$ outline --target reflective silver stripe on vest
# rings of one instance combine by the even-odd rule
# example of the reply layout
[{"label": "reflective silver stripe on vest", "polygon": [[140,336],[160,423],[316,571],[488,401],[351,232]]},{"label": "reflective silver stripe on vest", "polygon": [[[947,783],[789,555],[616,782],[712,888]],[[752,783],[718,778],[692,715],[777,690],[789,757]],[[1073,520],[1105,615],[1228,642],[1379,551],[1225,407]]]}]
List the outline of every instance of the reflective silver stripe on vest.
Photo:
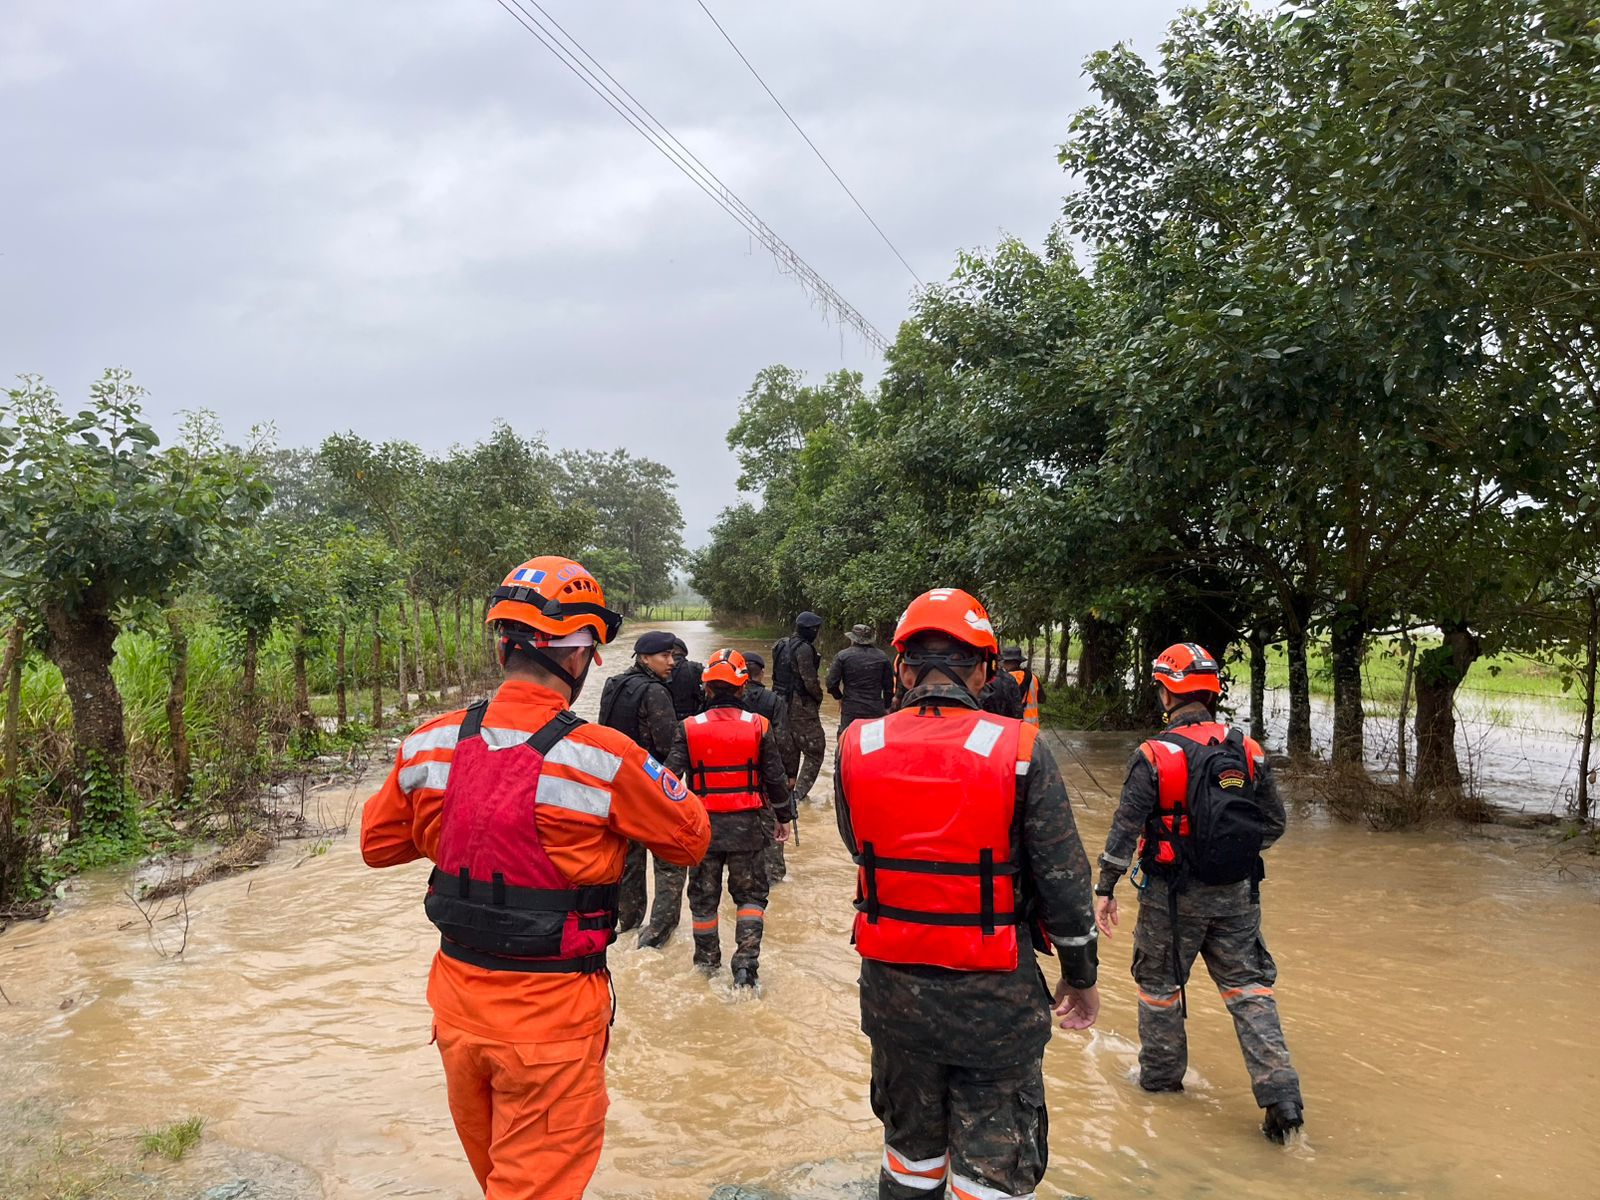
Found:
[{"label": "reflective silver stripe on vest", "polygon": [[460,725],[444,725],[414,733],[405,738],[402,743],[402,758],[409,760],[427,750],[452,749],[458,744]]},{"label": "reflective silver stripe on vest", "polygon": [[426,788],[442,790],[447,786],[450,770],[450,763],[441,761],[429,761],[403,767],[398,774],[398,782],[401,789],[408,792]]},{"label": "reflective silver stripe on vest", "polygon": [[541,773],[538,782],[535,797],[535,803],[559,807],[604,819],[608,817],[611,801],[611,792],[604,788],[591,786]]},{"label": "reflective silver stripe on vest", "polygon": [[485,745],[492,750],[501,750],[525,743],[530,735],[528,731],[494,727],[481,727],[480,735]]},{"label": "reflective silver stripe on vest", "polygon": [[557,743],[545,757],[548,762],[572,768],[608,783],[613,782],[623,763],[622,757],[598,747],[575,741],[570,736]]}]

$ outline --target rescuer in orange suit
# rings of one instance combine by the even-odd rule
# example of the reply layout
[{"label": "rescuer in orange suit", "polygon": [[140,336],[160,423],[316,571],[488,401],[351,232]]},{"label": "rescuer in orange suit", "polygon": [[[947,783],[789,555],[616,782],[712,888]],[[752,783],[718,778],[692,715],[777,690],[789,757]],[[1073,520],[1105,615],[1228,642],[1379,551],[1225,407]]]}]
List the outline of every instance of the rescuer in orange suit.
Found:
[{"label": "rescuer in orange suit", "polygon": [[[994,670],[997,644],[988,614],[973,595],[943,587],[916,598],[901,617],[894,637],[900,680],[907,689],[900,709],[884,718],[856,721],[841,735],[835,780],[839,831],[859,867],[853,940],[859,953],[861,1028],[871,1041],[871,1104],[885,1131],[878,1195],[886,1200],[933,1200],[948,1190],[958,1200],[1032,1200],[1047,1163],[1047,1129],[1042,1062],[1053,1010],[1063,1028],[1088,1029],[1098,1015],[1096,932],[1091,907],[1091,873],[1060,772],[1033,725],[979,710],[978,694]],[[1057,951],[1062,972],[1052,995],[1034,952]]]},{"label": "rescuer in orange suit", "polygon": [[426,857],[435,863],[425,898],[425,913],[442,933],[427,988],[455,1126],[476,1177],[490,1200],[565,1200],[582,1196],[600,1157],[608,1101],[604,1067],[613,1003],[604,951],[616,935],[618,884],[630,838],[666,861],[691,866],[705,854],[711,833],[705,807],[679,780],[622,733],[580,721],[569,711],[602,644],[615,638],[621,617],[606,607],[601,587],[579,563],[547,555],[522,564],[506,577],[488,614],[506,680],[491,699],[426,722],[401,743],[393,769],[363,813],[361,843],[367,865],[386,868]]}]

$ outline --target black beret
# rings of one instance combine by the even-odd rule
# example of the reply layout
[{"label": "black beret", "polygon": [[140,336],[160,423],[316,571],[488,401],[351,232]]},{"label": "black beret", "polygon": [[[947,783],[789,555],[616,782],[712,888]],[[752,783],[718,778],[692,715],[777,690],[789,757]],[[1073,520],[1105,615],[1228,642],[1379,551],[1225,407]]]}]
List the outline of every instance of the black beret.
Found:
[{"label": "black beret", "polygon": [[634,645],[634,652],[635,656],[646,655],[652,655],[673,650],[674,640],[672,635],[663,631],[650,631],[639,636]]}]

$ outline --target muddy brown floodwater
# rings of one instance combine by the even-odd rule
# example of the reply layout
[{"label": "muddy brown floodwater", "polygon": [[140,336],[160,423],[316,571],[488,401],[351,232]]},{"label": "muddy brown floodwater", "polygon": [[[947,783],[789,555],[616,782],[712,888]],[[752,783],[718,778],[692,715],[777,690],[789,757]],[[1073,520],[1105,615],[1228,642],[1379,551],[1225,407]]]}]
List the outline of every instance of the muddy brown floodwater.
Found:
[{"label": "muddy brown floodwater", "polygon": [[[1285,1151],[1263,1141],[1227,1013],[1198,977],[1192,990],[1190,1087],[1185,1095],[1145,1096],[1134,1083],[1136,1021],[1127,932],[1102,947],[1104,1014],[1090,1034],[1057,1034],[1046,1054],[1053,1155],[1043,1191],[1101,1197],[1538,1197],[1588,1195],[1600,1176],[1600,1044],[1592,1018],[1600,983],[1600,908],[1594,888],[1550,870],[1548,844],[1504,832],[1375,834],[1300,812],[1271,858],[1264,893],[1266,934],[1281,968],[1279,1003],[1307,1095],[1308,1136]],[[191,897],[189,946],[180,960],[157,955],[114,875],[87,878],[49,922],[19,924],[0,937],[0,981],[11,1004],[0,1008],[0,1084],[13,1118],[28,1105],[57,1114],[64,1131],[135,1129],[195,1113],[208,1118],[207,1140],[298,1164],[330,1200],[474,1195],[449,1119],[422,986],[436,939],[421,910],[426,864],[378,872],[363,867],[353,832],[319,856],[289,845],[266,868],[204,887]],[[698,1200],[725,1183],[800,1195],[853,1196],[875,1175],[881,1138],[867,1103],[867,1045],[857,1029],[856,957],[847,940],[854,875],[833,828],[832,808],[806,808],[788,882],[773,890],[759,998],[740,998],[691,972],[687,919],[665,952],[639,951],[626,936],[612,952],[620,1008],[608,1072],[613,1099],[603,1159],[590,1195]],[[1069,734],[1061,758],[1092,857],[1103,838],[1130,737]],[[706,623],[676,625],[700,661],[721,642]],[[591,717],[601,688],[594,680],[578,708]],[[831,797],[831,761],[814,798]]]}]

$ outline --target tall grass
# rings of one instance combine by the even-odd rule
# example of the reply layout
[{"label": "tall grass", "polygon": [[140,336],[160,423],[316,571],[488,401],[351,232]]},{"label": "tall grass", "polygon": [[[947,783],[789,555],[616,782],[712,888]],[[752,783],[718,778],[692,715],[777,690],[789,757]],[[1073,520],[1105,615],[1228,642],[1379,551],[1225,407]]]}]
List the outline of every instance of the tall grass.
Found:
[{"label": "tall grass", "polygon": [[[190,621],[185,720],[190,745],[192,784],[180,813],[172,798],[173,749],[167,714],[172,665],[165,631],[127,630],[117,640],[112,674],[123,703],[129,780],[139,800],[146,836],[166,836],[177,818],[188,827],[222,813],[234,831],[247,816],[242,805],[289,762],[369,736],[372,654],[370,625],[349,630],[346,669],[350,731],[340,740],[323,728],[307,740],[295,712],[292,639],[287,631],[276,632],[261,645],[257,665],[257,727],[253,734],[242,705],[243,651],[241,639],[208,617]],[[62,848],[73,776],[71,706],[60,671],[41,654],[31,653],[22,666],[19,769],[22,830],[48,857]],[[334,633],[310,642],[307,669],[313,712],[331,724],[337,675]],[[398,700],[396,651],[400,626],[392,611],[385,620],[382,683],[388,716]],[[478,624],[464,623],[462,633],[469,670],[482,674],[488,668]],[[440,686],[438,637],[425,616],[423,635],[430,692]],[[450,613],[444,623],[448,669],[443,682],[454,687],[461,657]],[[44,880],[80,865],[70,854]],[[415,670],[408,626],[407,673],[414,686]]]}]

